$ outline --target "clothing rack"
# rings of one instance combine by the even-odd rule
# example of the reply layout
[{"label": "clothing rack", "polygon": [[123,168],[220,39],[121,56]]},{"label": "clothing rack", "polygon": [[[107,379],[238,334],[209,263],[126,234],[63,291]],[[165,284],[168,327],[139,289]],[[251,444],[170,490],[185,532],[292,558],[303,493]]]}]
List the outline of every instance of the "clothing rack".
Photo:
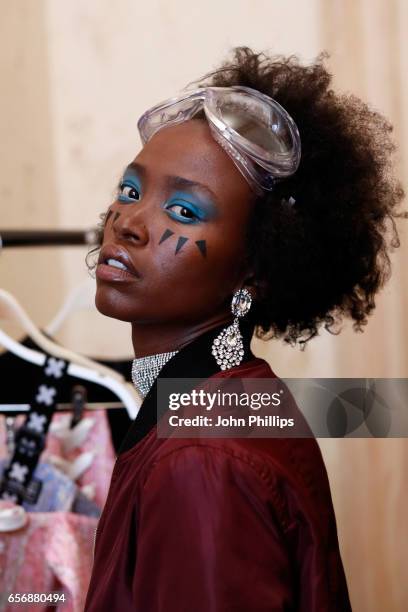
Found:
[{"label": "clothing rack", "polygon": [[99,228],[90,228],[79,230],[4,230],[0,229],[0,250],[9,247],[26,247],[49,246],[66,246],[87,245],[89,246],[98,244],[100,233]]},{"label": "clothing rack", "polygon": [[[5,415],[10,416],[20,414],[27,414],[30,410],[30,404],[0,404],[0,415]],[[120,402],[94,402],[85,404],[84,410],[100,410],[124,408],[124,405]],[[54,408],[58,411],[74,411],[73,403],[57,403]]]}]

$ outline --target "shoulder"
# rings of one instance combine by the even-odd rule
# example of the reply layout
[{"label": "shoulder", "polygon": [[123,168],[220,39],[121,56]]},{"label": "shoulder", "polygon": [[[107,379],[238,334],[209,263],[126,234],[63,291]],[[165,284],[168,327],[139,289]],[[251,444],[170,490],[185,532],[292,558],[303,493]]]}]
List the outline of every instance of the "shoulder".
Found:
[{"label": "shoulder", "polygon": [[210,512],[219,516],[233,508],[238,514],[245,508],[252,508],[252,513],[267,522],[274,516],[283,529],[289,526],[288,514],[274,473],[257,463],[251,455],[242,451],[228,440],[202,440],[201,439],[171,439],[164,444],[145,477],[142,495],[157,502],[164,501],[178,507],[183,508],[182,513],[187,512],[189,507],[205,507]]},{"label": "shoulder", "polygon": [[185,502],[187,497],[204,494],[211,497],[213,505],[222,507],[224,498],[234,498],[259,504],[269,513],[273,512],[284,531],[290,526],[295,516],[305,515],[313,523],[318,524],[326,518],[330,520],[333,510],[329,484],[325,467],[317,442],[313,439],[248,439],[244,438],[188,439],[169,438],[160,448],[144,477],[144,488],[163,492],[170,487],[172,496],[180,495]]}]

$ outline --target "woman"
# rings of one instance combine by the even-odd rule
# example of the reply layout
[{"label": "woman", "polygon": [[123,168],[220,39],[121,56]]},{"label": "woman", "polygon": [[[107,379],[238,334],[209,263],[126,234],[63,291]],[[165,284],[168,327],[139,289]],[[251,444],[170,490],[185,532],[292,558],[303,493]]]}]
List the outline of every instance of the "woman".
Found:
[{"label": "woman", "polygon": [[[330,332],[343,316],[349,316],[360,331],[374,307],[374,297],[389,274],[386,222],[394,218],[403,193],[389,171],[392,146],[389,123],[355,97],[337,96],[330,88],[331,78],[320,57],[312,66],[302,66],[296,58],[269,57],[238,47],[232,60],[200,83],[200,91],[168,102],[145,113],[138,123],[144,145],[119,182],[118,197],[104,217],[103,238],[97,266],[97,308],[105,315],[131,322],[134,351],[133,381],[145,397],[139,414],[125,438],[114,469],[108,498],[97,529],[93,570],[85,610],[90,611],[192,612],[343,611],[351,610],[338,543],[335,518],[325,466],[315,438],[221,438],[158,436],[156,404],[159,379],[172,378],[218,380],[272,379],[275,375],[264,360],[254,357],[249,346],[253,330],[259,338],[274,337],[305,346],[323,324]],[[169,406],[158,405],[160,423]]]}]

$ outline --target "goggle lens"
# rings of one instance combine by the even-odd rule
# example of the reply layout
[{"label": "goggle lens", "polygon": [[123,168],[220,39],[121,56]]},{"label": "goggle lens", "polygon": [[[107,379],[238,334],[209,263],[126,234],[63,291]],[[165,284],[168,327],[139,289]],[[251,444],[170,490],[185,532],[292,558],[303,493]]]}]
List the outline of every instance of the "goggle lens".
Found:
[{"label": "goggle lens", "polygon": [[215,92],[216,100],[213,100],[215,112],[223,122],[241,136],[270,154],[289,154],[293,148],[293,139],[287,122],[283,121],[283,117],[272,108],[244,93],[227,92],[224,90],[220,96]]},{"label": "goggle lens", "polygon": [[291,134],[278,118],[274,119],[270,127],[266,126],[261,120],[248,113],[244,112],[240,109],[234,109],[223,105],[220,109],[220,116],[226,125],[235,131],[242,137],[265,150],[265,152],[286,154],[292,149],[292,141]]}]

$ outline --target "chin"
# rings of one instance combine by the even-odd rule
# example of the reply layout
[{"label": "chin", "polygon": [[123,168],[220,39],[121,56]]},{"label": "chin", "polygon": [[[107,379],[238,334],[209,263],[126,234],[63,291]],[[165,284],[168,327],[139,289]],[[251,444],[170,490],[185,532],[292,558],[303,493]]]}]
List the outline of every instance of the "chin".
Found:
[{"label": "chin", "polygon": [[130,322],[135,319],[135,314],[131,309],[128,304],[124,303],[123,297],[117,292],[113,291],[106,287],[98,287],[96,291],[95,300],[95,305],[97,309],[102,315],[125,322]]}]

